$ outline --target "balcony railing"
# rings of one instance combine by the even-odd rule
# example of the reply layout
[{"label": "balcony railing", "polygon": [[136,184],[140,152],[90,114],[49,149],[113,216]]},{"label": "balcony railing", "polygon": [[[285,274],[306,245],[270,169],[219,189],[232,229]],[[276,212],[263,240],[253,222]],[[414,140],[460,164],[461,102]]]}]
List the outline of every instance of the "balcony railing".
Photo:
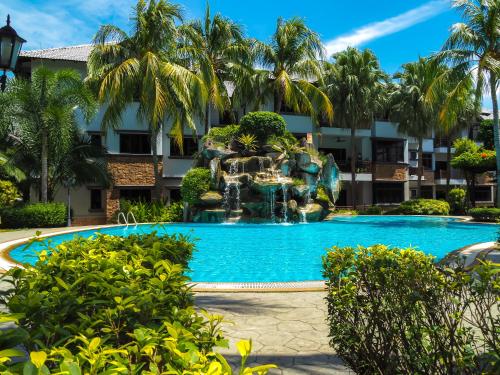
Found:
[{"label": "balcony railing", "polygon": [[[464,179],[464,175],[463,172],[460,171],[452,168],[450,178],[453,179]],[[435,174],[435,179],[441,179],[445,180],[447,177],[447,171],[445,170],[437,170],[433,173]]]},{"label": "balcony railing", "polygon": [[399,163],[373,163],[373,179],[381,181],[408,181],[409,177],[409,169],[407,164]]},{"label": "balcony railing", "polygon": [[[370,161],[358,161],[356,164],[356,173],[372,173],[372,162]],[[338,165],[341,172],[345,173],[349,173],[351,172],[351,168],[350,161],[337,161],[337,165]]]}]

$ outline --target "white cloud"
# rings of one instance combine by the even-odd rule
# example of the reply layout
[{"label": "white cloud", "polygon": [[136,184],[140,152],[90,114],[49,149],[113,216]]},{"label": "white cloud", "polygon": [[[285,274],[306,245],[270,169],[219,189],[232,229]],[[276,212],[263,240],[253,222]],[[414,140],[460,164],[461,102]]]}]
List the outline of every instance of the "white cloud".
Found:
[{"label": "white cloud", "polygon": [[385,20],[372,23],[359,28],[348,34],[342,35],[325,43],[325,47],[328,55],[341,51],[350,46],[353,47],[361,45],[378,38],[398,32],[436,16],[450,8],[450,0],[434,0],[399,15],[389,18]]},{"label": "white cloud", "polygon": [[[25,0],[14,0],[7,3],[0,3],[0,16],[11,15],[12,25],[20,35],[28,41],[22,49],[37,49],[89,43],[102,22],[111,22],[127,29],[128,18],[131,11],[131,7],[135,0],[95,0],[91,1],[71,0],[62,1],[56,0],[43,1],[35,4]],[[1,19],[0,24],[4,25],[5,20]]]}]

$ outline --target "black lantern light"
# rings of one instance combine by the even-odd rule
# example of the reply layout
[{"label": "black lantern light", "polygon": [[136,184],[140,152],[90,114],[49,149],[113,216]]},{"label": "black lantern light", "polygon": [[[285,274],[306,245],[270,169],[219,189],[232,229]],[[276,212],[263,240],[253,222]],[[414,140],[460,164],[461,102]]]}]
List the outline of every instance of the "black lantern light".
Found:
[{"label": "black lantern light", "polygon": [[0,78],[0,82],[1,90],[4,91],[6,83],[7,75],[6,76],[7,70],[14,71],[22,45],[27,41],[20,37],[17,33],[10,25],[10,14],[7,17],[7,23],[5,27],[0,28],[0,70],[3,70],[3,74]]}]

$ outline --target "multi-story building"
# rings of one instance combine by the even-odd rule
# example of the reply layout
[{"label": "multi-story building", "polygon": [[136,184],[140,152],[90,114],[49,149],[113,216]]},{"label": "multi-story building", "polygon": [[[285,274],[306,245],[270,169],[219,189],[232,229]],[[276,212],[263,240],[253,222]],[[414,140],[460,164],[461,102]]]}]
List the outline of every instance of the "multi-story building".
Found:
[{"label": "multi-story building", "polygon": [[[102,111],[88,124],[82,123],[82,127],[95,142],[107,146],[107,163],[114,180],[111,188],[105,189],[99,186],[88,186],[77,188],[72,194],[72,204],[75,224],[108,223],[118,209],[120,199],[150,199],[154,181],[150,137],[147,126],[137,120],[136,107],[131,104],[122,117],[122,123],[117,130],[109,130],[104,134],[101,130]],[[416,168],[418,164],[418,142],[399,132],[397,123],[377,119],[373,124],[367,124],[356,132],[355,145],[357,151],[356,196],[358,205],[387,204],[396,204],[415,196],[417,183]],[[352,192],[350,166],[351,145],[350,130],[342,128],[315,126],[308,116],[283,112],[283,116],[290,131],[299,138],[310,135],[319,151],[333,154],[341,170],[342,190],[337,206],[350,205]],[[203,119],[196,119],[196,136],[186,129],[183,156],[170,137],[168,127],[162,130],[158,139],[158,154],[162,161],[162,185],[164,196],[172,200],[180,199],[180,186],[182,178],[193,164],[193,156],[202,146],[200,140],[204,133]],[[19,60],[18,74],[29,76],[32,70],[42,65],[51,69],[72,68],[78,70],[83,78],[86,74],[86,62],[91,49],[90,45],[67,47],[23,52]],[[440,198],[444,196],[446,180],[446,140],[431,136],[423,142],[423,158],[424,174],[422,182],[422,195],[431,198]],[[493,203],[495,185],[490,175],[484,175],[477,186],[476,200],[486,204]],[[210,114],[210,126],[219,126],[226,123],[226,119],[213,109]],[[460,172],[452,170],[451,186],[465,186],[465,181]],[[62,190],[56,194],[56,200],[66,201],[66,194]],[[269,102],[262,110],[271,110],[272,106]],[[467,136],[469,131],[465,130],[462,136]]]}]

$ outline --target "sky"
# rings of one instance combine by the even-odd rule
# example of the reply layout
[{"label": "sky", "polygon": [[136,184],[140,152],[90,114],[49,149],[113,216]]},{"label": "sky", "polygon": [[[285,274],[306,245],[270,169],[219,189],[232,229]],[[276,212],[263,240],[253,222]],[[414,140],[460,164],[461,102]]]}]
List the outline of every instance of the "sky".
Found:
[{"label": "sky", "polygon": [[[427,56],[440,50],[449,33],[450,27],[455,23],[460,21],[458,13],[451,7],[451,0],[277,0],[209,0],[212,13],[220,13],[234,20],[243,26],[248,36],[268,41],[275,28],[277,18],[302,17],[310,28],[319,34],[329,55],[348,46],[372,49],[379,58],[382,68],[393,75],[404,63],[417,60],[421,56]],[[11,13],[12,25],[28,42],[23,48],[28,49],[36,49],[89,43],[101,24],[111,23],[128,31],[130,27],[129,17],[135,0],[7,0],[0,2],[0,17],[5,17],[7,13]],[[183,7],[185,20],[203,17],[207,0],[173,0]]]}]

